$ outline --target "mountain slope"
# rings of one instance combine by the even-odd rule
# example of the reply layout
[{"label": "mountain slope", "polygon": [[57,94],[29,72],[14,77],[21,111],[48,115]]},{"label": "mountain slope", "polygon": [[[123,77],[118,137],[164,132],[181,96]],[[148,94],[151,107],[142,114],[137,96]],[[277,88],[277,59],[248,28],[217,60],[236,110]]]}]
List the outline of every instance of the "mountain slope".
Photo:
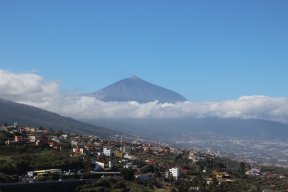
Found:
[{"label": "mountain slope", "polygon": [[135,76],[128,78],[119,81],[100,90],[91,95],[101,100],[106,101],[136,101],[142,103],[149,102],[157,100],[162,103],[173,103],[177,102],[186,101],[184,97],[179,94],[175,92],[147,82]]},{"label": "mountain slope", "polygon": [[113,131],[109,129],[88,124],[77,121],[71,118],[61,116],[55,113],[53,113],[34,107],[22,104],[15,103],[7,100],[0,99],[0,122],[3,123],[5,122],[10,123],[16,122],[20,125],[24,125],[38,127],[42,126],[48,128],[67,131],[76,132],[84,134],[92,134],[103,137],[108,137],[112,135],[119,134],[119,132]]}]

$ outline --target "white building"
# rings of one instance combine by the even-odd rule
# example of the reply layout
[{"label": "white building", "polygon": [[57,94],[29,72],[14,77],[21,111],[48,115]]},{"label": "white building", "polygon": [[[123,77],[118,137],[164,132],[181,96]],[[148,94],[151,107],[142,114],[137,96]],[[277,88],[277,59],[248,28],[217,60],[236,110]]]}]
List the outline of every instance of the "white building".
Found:
[{"label": "white building", "polygon": [[132,163],[128,162],[130,163],[128,163],[122,167],[126,168],[132,168]]},{"label": "white building", "polygon": [[254,176],[258,176],[261,175],[261,169],[259,168],[253,168],[245,172],[246,175]]},{"label": "white building", "polygon": [[111,157],[113,153],[112,150],[106,147],[104,147],[103,150],[103,154],[106,156]]},{"label": "white building", "polygon": [[127,154],[126,154],[122,157],[125,159],[131,160],[135,160],[137,158],[135,156]]},{"label": "white building", "polygon": [[170,169],[169,170],[170,174],[177,180],[180,176],[180,169],[178,168],[172,168]]},{"label": "white building", "polygon": [[196,152],[190,152],[189,155],[188,159],[193,161],[194,163],[199,161],[200,159],[200,158],[197,154]]},{"label": "white building", "polygon": [[36,142],[36,137],[37,136],[32,135],[28,136],[28,138],[29,142],[33,143]]},{"label": "white building", "polygon": [[96,171],[102,169],[104,169],[105,165],[103,162],[96,161],[94,162],[95,166],[94,170]]},{"label": "white building", "polygon": [[74,140],[71,140],[70,144],[73,146],[77,146],[78,145],[78,141]]}]

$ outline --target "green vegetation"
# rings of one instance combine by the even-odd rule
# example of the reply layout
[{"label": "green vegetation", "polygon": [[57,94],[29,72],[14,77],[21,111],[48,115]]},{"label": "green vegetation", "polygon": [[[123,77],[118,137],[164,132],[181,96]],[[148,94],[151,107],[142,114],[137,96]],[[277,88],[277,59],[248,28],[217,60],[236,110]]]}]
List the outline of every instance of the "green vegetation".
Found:
[{"label": "green vegetation", "polygon": [[[0,156],[0,175],[1,182],[10,182],[15,181],[14,175],[22,175],[32,170],[46,169],[53,168],[57,168],[65,170],[66,169],[82,169],[83,165],[82,160],[78,158],[70,157],[69,149],[64,149],[60,151],[54,149],[37,147],[26,145],[8,145],[6,146],[0,146],[1,155]],[[2,177],[6,179],[1,179]]]},{"label": "green vegetation", "polygon": [[9,133],[10,132],[0,131],[0,145],[4,145],[4,142],[13,137],[13,134]]},{"label": "green vegetation", "polygon": [[137,182],[128,181],[117,177],[104,177],[106,178],[101,178],[94,183],[92,184],[87,184],[80,187],[79,192],[150,192],[154,191],[147,186],[138,184]]},{"label": "green vegetation", "polygon": [[127,180],[132,181],[134,178],[134,171],[132,169],[124,168],[120,170],[121,174],[125,180]]}]

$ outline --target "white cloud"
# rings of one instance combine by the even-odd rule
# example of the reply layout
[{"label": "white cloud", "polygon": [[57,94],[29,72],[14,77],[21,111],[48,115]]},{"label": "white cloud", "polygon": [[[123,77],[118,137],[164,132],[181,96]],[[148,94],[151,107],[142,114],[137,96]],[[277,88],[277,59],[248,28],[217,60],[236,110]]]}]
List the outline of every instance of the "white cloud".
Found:
[{"label": "white cloud", "polygon": [[14,73],[2,70],[0,70],[0,94],[1,98],[13,100],[15,101],[23,99],[26,100],[30,100],[30,99],[43,101],[47,98],[53,97],[54,94],[58,92],[58,83],[57,83],[53,81],[46,81],[40,76],[36,74],[30,73]]},{"label": "white cloud", "polygon": [[275,98],[266,96],[243,96],[237,99],[217,102],[184,102],[173,104],[168,103],[162,104],[156,101],[142,104],[135,102],[103,102],[89,96],[79,96],[72,94],[65,93],[59,90],[59,84],[54,81],[47,81],[37,74],[27,73],[21,73],[21,74],[0,70],[0,97],[14,101],[38,107],[64,115],[73,117],[77,119],[106,118],[171,118],[187,116],[200,117],[198,118],[210,116],[228,118],[256,118],[272,120],[288,123],[288,98],[282,97]]}]

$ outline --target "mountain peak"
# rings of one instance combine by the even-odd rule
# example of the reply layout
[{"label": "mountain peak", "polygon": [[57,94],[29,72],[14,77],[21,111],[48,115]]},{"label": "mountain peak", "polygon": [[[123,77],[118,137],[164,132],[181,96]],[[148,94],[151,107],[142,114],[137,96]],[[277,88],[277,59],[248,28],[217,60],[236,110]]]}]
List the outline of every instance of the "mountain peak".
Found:
[{"label": "mountain peak", "polygon": [[177,93],[173,91],[148,82],[142,79],[137,76],[131,76],[131,77],[121,80],[102,89],[92,94],[95,98],[105,101],[116,101],[121,102],[130,101],[136,101],[140,103],[144,103],[148,102],[157,101],[161,103],[173,103],[177,102],[186,101],[184,97]]},{"label": "mountain peak", "polygon": [[139,76],[134,75],[129,78],[127,79],[137,80],[141,80],[141,78],[137,77]]}]

